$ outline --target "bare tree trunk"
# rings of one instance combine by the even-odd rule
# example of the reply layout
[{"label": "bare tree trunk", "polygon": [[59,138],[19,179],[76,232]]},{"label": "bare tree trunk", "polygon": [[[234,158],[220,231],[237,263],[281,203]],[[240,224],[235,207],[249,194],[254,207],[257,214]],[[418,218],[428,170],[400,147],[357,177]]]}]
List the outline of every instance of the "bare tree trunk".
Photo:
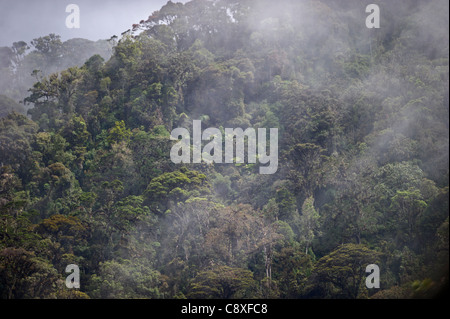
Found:
[{"label": "bare tree trunk", "polygon": [[266,277],[268,280],[268,285],[269,291],[271,288],[271,249],[270,245],[268,248],[265,244],[264,249],[265,263]]}]

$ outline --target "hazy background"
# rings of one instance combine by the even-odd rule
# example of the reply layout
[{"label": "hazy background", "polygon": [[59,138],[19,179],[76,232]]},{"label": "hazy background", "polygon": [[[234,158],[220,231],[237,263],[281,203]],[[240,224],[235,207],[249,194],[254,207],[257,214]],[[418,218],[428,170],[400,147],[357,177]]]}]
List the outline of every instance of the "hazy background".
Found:
[{"label": "hazy background", "polygon": [[[168,1],[166,0],[70,0],[40,0],[36,1],[24,0],[0,0],[0,46],[11,46],[13,42],[22,40],[28,43],[35,38],[53,33],[60,35],[62,41],[74,38],[83,38],[91,40],[108,39],[113,35],[118,35],[131,27],[135,23],[150,16],[153,11],[158,10]],[[78,5],[80,9],[80,29],[68,29],[65,25],[66,18],[70,13],[65,12],[66,6],[72,3]],[[172,2],[186,2],[186,0],[180,0]]]}]

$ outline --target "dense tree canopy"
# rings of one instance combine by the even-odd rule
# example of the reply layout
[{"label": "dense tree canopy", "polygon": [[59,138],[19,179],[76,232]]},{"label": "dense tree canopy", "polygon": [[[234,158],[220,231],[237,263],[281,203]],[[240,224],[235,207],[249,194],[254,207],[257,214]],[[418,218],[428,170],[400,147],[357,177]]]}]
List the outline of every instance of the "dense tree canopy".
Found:
[{"label": "dense tree canopy", "polygon": [[[444,1],[378,1],[383,13],[383,28],[367,30],[365,8],[370,1],[307,1],[193,0],[183,4],[170,1],[116,41],[110,53],[105,42],[92,43],[78,38],[64,42],[53,34],[0,50],[0,298],[398,298],[431,297],[448,283],[448,222],[449,108],[448,3]],[[255,164],[174,164],[170,159],[170,131],[176,127],[191,129],[193,120],[201,120],[204,128],[279,128],[279,165],[276,174],[260,175]],[[80,266],[82,287],[72,291],[64,286],[65,268],[69,263]],[[375,263],[380,267],[381,289],[365,288],[365,266]],[[24,105],[14,102],[23,99],[28,111],[26,117]]]}]

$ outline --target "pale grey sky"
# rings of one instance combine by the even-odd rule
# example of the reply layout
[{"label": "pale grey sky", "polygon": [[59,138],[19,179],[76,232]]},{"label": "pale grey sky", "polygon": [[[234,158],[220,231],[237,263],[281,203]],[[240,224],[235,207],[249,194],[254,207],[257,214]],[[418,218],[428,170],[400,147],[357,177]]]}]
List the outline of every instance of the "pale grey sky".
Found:
[{"label": "pale grey sky", "polygon": [[[60,35],[63,41],[72,38],[85,38],[91,40],[108,39],[114,34],[118,35],[131,27],[133,23],[137,23],[151,15],[155,10],[159,10],[169,0],[0,0],[0,46],[11,46],[13,42],[22,40],[28,43],[34,38],[54,33]],[[65,7],[70,4],[77,4],[80,9],[80,29],[68,29],[64,23],[68,14]],[[187,0],[173,0],[173,2],[187,2]]]}]

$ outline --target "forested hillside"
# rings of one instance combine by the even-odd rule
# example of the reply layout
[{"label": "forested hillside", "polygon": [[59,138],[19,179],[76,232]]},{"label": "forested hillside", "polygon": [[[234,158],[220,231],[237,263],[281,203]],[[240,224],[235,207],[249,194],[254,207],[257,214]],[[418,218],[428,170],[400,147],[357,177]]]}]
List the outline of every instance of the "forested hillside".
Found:
[{"label": "forested hillside", "polygon": [[[373,1],[347,0],[257,0],[194,0],[184,4],[171,2],[136,25],[119,39],[109,60],[94,54],[82,65],[37,78],[25,98],[28,116],[12,112],[0,119],[0,298],[430,298],[448,284],[449,222],[449,51],[448,0],[377,0],[381,13],[381,28],[367,29],[365,7]],[[174,164],[170,158],[172,129],[182,127],[192,130],[193,120],[201,120],[204,128],[279,128],[279,162],[276,174],[262,175],[255,164]],[[65,288],[65,267],[71,263],[81,267],[81,289]],[[380,288],[366,289],[366,265],[377,264],[380,270]],[[59,39],[47,38],[49,47]],[[13,103],[0,95],[0,103]]]},{"label": "forested hillside", "polygon": [[[105,40],[101,40],[94,42],[89,40],[76,38],[62,42],[59,35],[54,34],[50,34],[35,39],[28,43],[21,41],[14,42],[10,47],[0,47],[0,93],[5,95],[17,102],[21,101],[28,96],[28,89],[37,81],[53,73],[62,71],[70,67],[78,66],[82,66],[88,58],[97,54],[108,60],[112,53],[112,47],[116,39]],[[18,109],[19,113],[22,109]]]}]

